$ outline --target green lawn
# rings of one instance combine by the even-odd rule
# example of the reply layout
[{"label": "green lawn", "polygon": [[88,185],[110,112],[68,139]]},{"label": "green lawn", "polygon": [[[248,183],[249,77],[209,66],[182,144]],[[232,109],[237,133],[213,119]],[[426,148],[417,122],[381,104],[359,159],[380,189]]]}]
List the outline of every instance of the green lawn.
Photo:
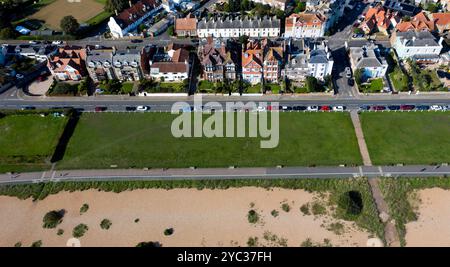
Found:
[{"label": "green lawn", "polygon": [[64,158],[56,167],[60,169],[93,168],[108,168],[112,165],[116,165],[120,168],[133,167],[187,167],[191,166],[202,167],[227,167],[232,165],[240,167],[249,166],[275,166],[279,165],[298,166],[352,164],[361,164],[361,160],[356,139],[351,121],[347,113],[280,113],[280,135],[278,148],[270,149],[260,149],[260,139],[256,138],[173,138],[170,129],[172,121],[175,116],[168,113],[147,113],[143,114],[135,113],[104,113],[102,114],[83,114],[70,141]]},{"label": "green lawn", "polygon": [[[106,20],[113,15],[113,13],[105,11],[102,11],[102,12],[93,17],[86,21],[86,23],[90,25],[90,26],[94,26],[99,24]],[[106,1],[102,1],[98,0],[97,2],[98,2],[102,3]]]},{"label": "green lawn", "polygon": [[126,93],[125,94],[132,92],[134,84],[133,82],[123,82],[122,85],[122,93]]},{"label": "green lawn", "polygon": [[401,163],[408,164],[428,164],[435,163],[450,162],[450,112],[409,112],[387,113],[361,113],[361,121],[370,156],[373,164],[380,165]]},{"label": "green lawn", "polygon": [[261,90],[261,84],[254,84],[256,85],[251,85],[243,90],[245,91],[243,92],[248,93],[262,93]]},{"label": "green lawn", "polygon": [[48,161],[52,155],[65,126],[68,118],[56,118],[50,115],[43,117],[36,115],[10,115],[0,119],[0,172],[32,170],[40,170],[49,167]]},{"label": "green lawn", "polygon": [[403,73],[399,67],[396,67],[393,72],[389,74],[390,79],[396,91],[408,91],[408,76]]},{"label": "green lawn", "polygon": [[370,83],[370,84],[361,86],[364,92],[377,93],[381,92],[384,86],[383,85],[383,79],[381,78],[377,78],[379,79],[373,79]]},{"label": "green lawn", "polygon": [[281,86],[278,84],[266,84],[267,91],[268,90],[270,90],[273,94],[277,94],[280,93],[281,89]]}]

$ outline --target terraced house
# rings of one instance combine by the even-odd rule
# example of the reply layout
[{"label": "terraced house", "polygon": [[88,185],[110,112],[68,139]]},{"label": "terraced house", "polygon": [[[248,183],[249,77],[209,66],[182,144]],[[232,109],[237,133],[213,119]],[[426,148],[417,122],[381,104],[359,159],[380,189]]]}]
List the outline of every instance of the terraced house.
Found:
[{"label": "terraced house", "polygon": [[264,39],[263,42],[264,53],[263,70],[263,76],[265,81],[270,82],[276,82],[280,79],[281,71],[284,65],[284,46],[280,45],[276,45],[272,43],[268,39]]},{"label": "terraced house", "polygon": [[224,16],[219,18],[212,17],[211,19],[205,18],[198,22],[197,27],[197,33],[199,37],[223,37],[227,38],[234,37],[239,37],[245,35],[251,37],[276,37],[280,35],[280,20],[275,17],[269,17],[257,18]]},{"label": "terraced house", "polygon": [[94,82],[99,82],[103,80],[107,80],[116,79],[116,78],[113,66],[113,56],[116,50],[112,47],[95,47],[87,46],[87,54],[86,65],[89,75]]},{"label": "terraced house", "polygon": [[213,82],[222,82],[226,80],[235,80],[238,76],[237,74],[238,62],[234,44],[229,41],[223,41],[218,38],[214,39],[210,36],[205,44],[200,45],[198,55],[199,55],[203,71],[203,79]]},{"label": "terraced house", "polygon": [[163,8],[159,0],[141,0],[133,5],[129,0],[129,5],[130,7],[124,10],[120,13],[116,12],[116,16],[110,18],[108,22],[108,26],[111,32],[111,35],[115,38],[120,38],[131,35],[137,35],[133,31],[146,19],[153,16],[161,11]]},{"label": "terraced house", "polygon": [[247,43],[242,52],[242,76],[243,80],[251,83],[256,84],[262,82],[263,76],[263,49],[260,41],[254,40]]},{"label": "terraced house", "polygon": [[141,55],[140,50],[136,49],[127,49],[123,50],[117,50],[113,56],[113,68],[115,77],[120,80],[125,81],[136,81],[142,79],[143,75],[141,67]]},{"label": "terraced house", "polygon": [[296,14],[294,13],[285,19],[285,37],[300,38],[307,38],[305,37],[314,38],[323,37],[325,32],[325,24],[326,18],[319,13],[302,13]]},{"label": "terraced house", "polygon": [[359,27],[362,30],[367,34],[371,34],[376,32],[380,32],[387,35],[391,29],[395,28],[400,21],[401,16],[398,12],[388,9],[380,5],[369,9],[366,14],[364,20]]},{"label": "terraced house", "polygon": [[80,80],[86,75],[85,71],[86,49],[79,46],[66,46],[64,47],[60,47],[55,54],[50,55],[48,59],[48,67],[52,74],[57,80],[62,81],[67,81],[71,80],[76,81]]}]

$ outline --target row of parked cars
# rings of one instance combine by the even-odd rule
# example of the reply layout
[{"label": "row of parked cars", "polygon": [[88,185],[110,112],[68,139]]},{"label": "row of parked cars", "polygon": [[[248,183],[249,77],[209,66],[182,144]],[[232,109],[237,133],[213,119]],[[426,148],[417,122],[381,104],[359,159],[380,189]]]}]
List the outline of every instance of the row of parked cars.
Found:
[{"label": "row of parked cars", "polygon": [[389,106],[381,105],[374,105],[370,106],[369,105],[365,106],[361,106],[359,109],[362,111],[385,111],[383,110],[392,111],[410,111],[414,110],[421,111],[445,111],[450,110],[450,104],[449,106],[441,105],[387,105]]}]

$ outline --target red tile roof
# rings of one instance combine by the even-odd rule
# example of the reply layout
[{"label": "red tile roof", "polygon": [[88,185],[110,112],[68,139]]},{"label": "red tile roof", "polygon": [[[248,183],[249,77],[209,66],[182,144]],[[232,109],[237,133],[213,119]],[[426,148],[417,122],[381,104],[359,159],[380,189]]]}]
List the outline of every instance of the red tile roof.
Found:
[{"label": "red tile roof", "polygon": [[123,23],[122,27],[125,27],[133,23],[139,19],[151,10],[158,6],[158,5],[155,0],[140,0],[139,2],[121,12],[115,18],[122,22]]}]

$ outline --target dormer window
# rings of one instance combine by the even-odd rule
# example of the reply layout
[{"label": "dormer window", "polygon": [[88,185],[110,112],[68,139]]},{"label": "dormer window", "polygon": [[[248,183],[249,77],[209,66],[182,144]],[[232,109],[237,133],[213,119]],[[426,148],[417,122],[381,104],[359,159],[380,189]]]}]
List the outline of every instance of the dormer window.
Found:
[{"label": "dormer window", "polygon": [[90,61],[88,64],[88,65],[90,68],[94,68],[95,66],[94,62]]}]

